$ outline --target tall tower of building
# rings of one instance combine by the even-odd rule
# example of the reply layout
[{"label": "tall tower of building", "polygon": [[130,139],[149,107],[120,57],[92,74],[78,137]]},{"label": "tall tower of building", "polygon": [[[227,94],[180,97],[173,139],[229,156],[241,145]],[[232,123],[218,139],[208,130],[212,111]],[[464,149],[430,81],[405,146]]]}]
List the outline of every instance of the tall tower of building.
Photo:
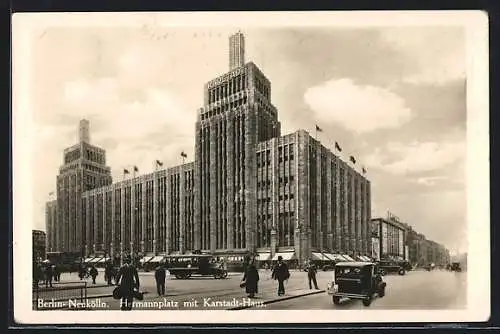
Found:
[{"label": "tall tower of building", "polygon": [[87,190],[111,184],[112,180],[110,168],[106,166],[106,155],[105,150],[90,144],[89,125],[88,120],[80,120],[79,127],[79,142],[76,144],[64,150],[63,163],[59,170],[59,174],[57,178],[57,223],[55,240],[57,240],[55,247],[58,251],[86,252],[85,235],[90,232],[85,230],[85,213],[82,209],[82,193]]},{"label": "tall tower of building", "polygon": [[253,62],[243,64],[244,46],[244,36],[240,33],[229,37],[230,72],[208,82],[204,89],[204,107],[200,109],[196,124],[195,153],[195,235],[194,248],[214,252],[230,249],[243,252],[252,250],[256,247],[255,232],[255,215],[257,184],[256,149],[258,142],[280,136],[280,124],[277,117],[277,111],[270,101],[271,89],[270,82]]},{"label": "tall tower of building", "polygon": [[245,41],[244,36],[240,31],[235,34],[230,36],[229,41],[229,69],[232,70],[239,67],[243,66],[245,61]]}]

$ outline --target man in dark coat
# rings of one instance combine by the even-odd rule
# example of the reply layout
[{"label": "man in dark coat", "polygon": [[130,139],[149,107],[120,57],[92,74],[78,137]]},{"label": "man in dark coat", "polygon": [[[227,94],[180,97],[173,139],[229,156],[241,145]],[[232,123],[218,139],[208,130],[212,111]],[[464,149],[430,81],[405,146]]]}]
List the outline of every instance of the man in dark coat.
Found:
[{"label": "man in dark coat", "polygon": [[52,287],[53,273],[52,267],[50,264],[46,266],[45,271],[45,281],[46,287]]},{"label": "man in dark coat", "polygon": [[92,284],[96,284],[96,279],[98,275],[98,272],[94,265],[92,265],[90,269],[90,272],[89,273],[92,278]]},{"label": "man in dark coat", "polygon": [[255,260],[253,259],[252,258],[246,266],[246,268],[244,276],[242,281],[245,281],[245,288],[246,292],[250,298],[253,298],[258,291],[258,286],[259,276],[258,271],[255,264]]},{"label": "man in dark coat", "polygon": [[286,264],[283,260],[282,256],[278,256],[278,261],[274,267],[273,269],[272,276],[273,279],[278,280],[278,296],[281,296],[285,294],[284,281],[288,279],[290,275],[288,268]]},{"label": "man in dark coat", "polygon": [[165,287],[166,273],[165,268],[163,264],[160,264],[155,270],[155,277],[158,295],[159,296],[164,296],[165,294]]},{"label": "man in dark coat", "polygon": [[318,290],[317,279],[316,281],[317,268],[315,264],[314,264],[312,260],[310,260],[307,267],[308,276],[309,288],[312,289],[312,283],[314,283],[314,286],[316,290]]},{"label": "man in dark coat", "polygon": [[131,258],[125,258],[123,266],[119,270],[118,274],[116,278],[116,282],[119,287],[121,300],[120,302],[121,306],[121,310],[132,310],[134,291],[136,289],[138,290],[140,286],[139,277],[137,270],[134,266],[131,265]]},{"label": "man in dark coat", "polygon": [[112,281],[114,274],[113,272],[114,270],[112,263],[109,261],[108,261],[105,268],[105,280],[106,280],[108,285],[112,285]]}]

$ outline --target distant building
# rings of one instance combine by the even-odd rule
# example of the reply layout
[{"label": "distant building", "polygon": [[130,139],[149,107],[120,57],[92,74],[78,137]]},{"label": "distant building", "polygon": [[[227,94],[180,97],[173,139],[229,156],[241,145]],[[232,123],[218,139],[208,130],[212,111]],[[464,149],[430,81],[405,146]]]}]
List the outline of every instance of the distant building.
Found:
[{"label": "distant building", "polygon": [[371,221],[372,234],[371,232],[372,242],[372,257],[379,260],[388,259],[392,259],[403,260],[407,259],[406,236],[406,227],[400,222],[398,218],[389,213],[386,218],[373,218]]},{"label": "distant building", "polygon": [[[83,218],[82,207],[82,193],[91,189],[108,185],[112,183],[111,173],[110,168],[106,166],[106,154],[104,150],[96,146],[90,144],[89,123],[87,120],[81,120],[79,126],[79,143],[76,144],[64,150],[64,157],[63,164],[60,168],[57,178],[57,214],[58,216],[56,224],[50,226],[55,229],[49,232],[51,241],[55,240],[54,248],[58,251],[85,253],[85,244],[86,226]],[[55,233],[55,238],[51,237]]]},{"label": "distant building", "polygon": [[46,234],[44,231],[38,230],[32,230],[32,257],[33,261],[44,260],[46,256]]},{"label": "distant building", "polygon": [[47,246],[47,252],[52,252],[56,251],[58,242],[59,242],[58,237],[59,237],[58,233],[57,214],[57,200],[53,200],[46,203],[45,213],[46,215]]}]

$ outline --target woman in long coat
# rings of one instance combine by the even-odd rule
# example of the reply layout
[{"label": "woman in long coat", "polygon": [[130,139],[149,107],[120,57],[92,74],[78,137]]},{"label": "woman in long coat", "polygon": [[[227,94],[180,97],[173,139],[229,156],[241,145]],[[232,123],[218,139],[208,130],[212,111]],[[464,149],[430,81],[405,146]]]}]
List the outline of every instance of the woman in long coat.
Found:
[{"label": "woman in long coat", "polygon": [[258,271],[255,264],[255,260],[251,259],[246,268],[243,280],[246,283],[245,288],[246,292],[250,298],[253,298],[256,293],[258,293],[258,286],[259,276]]}]

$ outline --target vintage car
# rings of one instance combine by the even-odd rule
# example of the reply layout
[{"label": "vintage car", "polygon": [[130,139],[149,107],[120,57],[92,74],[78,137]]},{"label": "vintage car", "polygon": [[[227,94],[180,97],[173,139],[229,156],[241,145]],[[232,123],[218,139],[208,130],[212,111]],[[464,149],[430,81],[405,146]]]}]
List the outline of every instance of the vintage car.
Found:
[{"label": "vintage car", "polygon": [[461,272],[462,270],[460,266],[460,263],[458,262],[453,262],[451,265],[450,270],[452,271]]},{"label": "vintage car", "polygon": [[361,299],[364,306],[370,306],[373,299],[377,297],[384,297],[385,294],[386,284],[383,280],[377,264],[370,262],[341,262],[336,264],[333,280],[329,283],[327,288],[328,294],[332,296],[332,300],[335,305],[340,305],[342,298],[357,299]]},{"label": "vintage car", "polygon": [[217,261],[214,256],[206,254],[195,254],[193,255],[171,255],[166,257],[167,267],[171,275],[175,276],[178,279],[187,279],[194,275],[205,276],[212,276],[216,279],[224,279],[229,275],[223,263]]},{"label": "vintage car", "polygon": [[402,262],[381,260],[378,264],[379,266],[379,271],[382,276],[384,276],[389,273],[397,273],[400,275],[404,275],[406,274],[406,270],[405,266]]}]

